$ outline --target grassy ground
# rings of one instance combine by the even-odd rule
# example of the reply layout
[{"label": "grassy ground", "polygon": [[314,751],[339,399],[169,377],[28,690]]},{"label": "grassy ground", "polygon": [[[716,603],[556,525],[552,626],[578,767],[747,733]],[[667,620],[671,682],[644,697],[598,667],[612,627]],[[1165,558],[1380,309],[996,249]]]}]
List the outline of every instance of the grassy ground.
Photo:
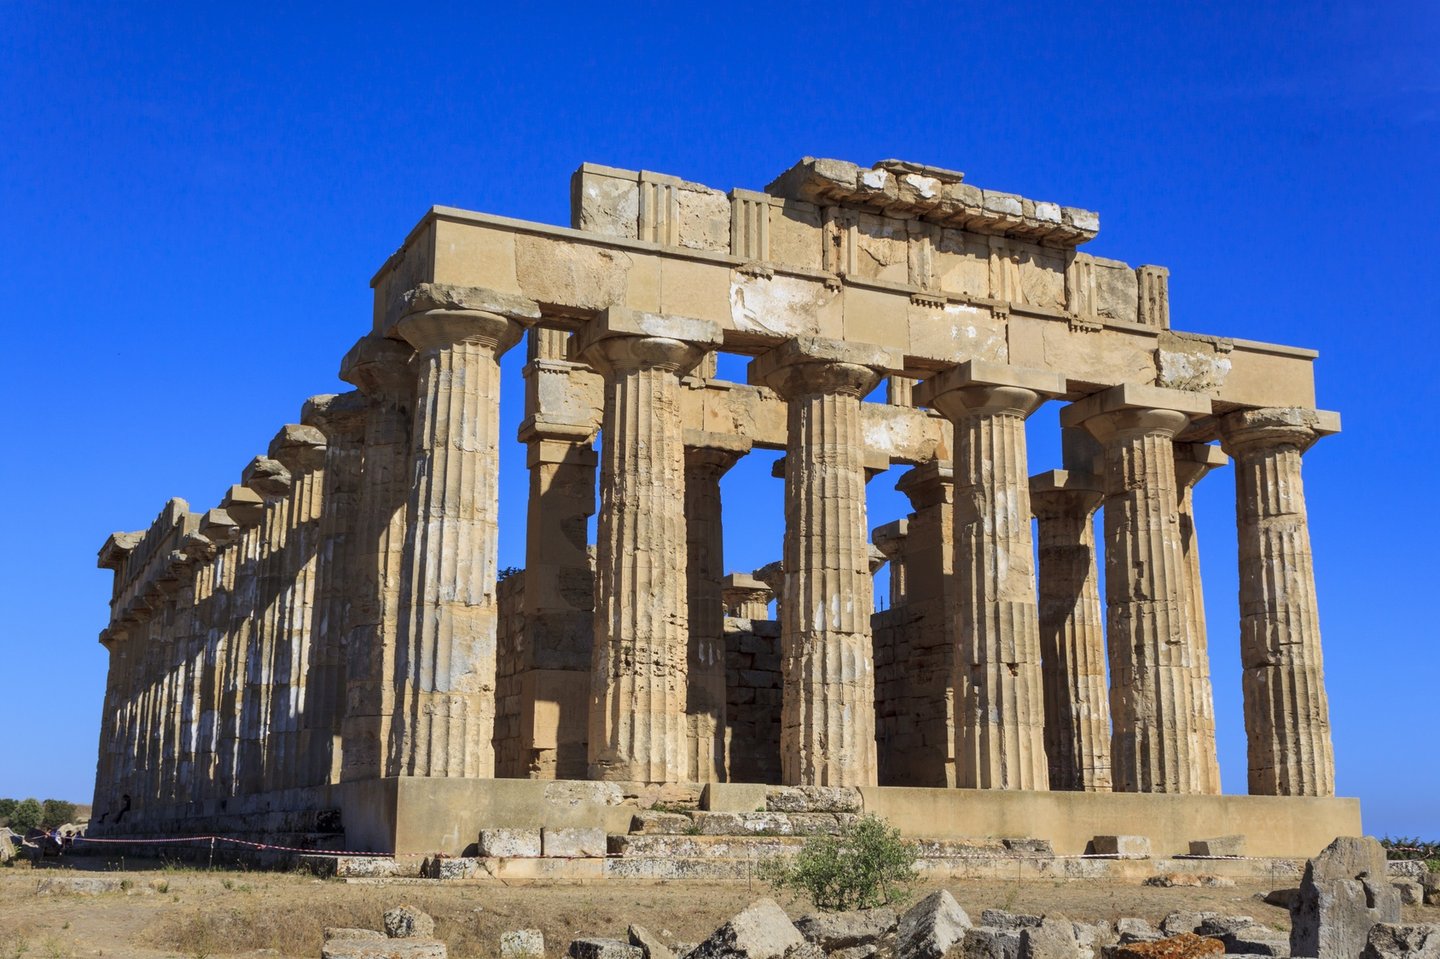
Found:
[{"label": "grassy ground", "polygon": [[[318,957],[325,926],[380,927],[384,910],[405,902],[430,913],[455,959],[496,956],[501,933],[523,927],[543,930],[549,956],[562,956],[571,938],[584,935],[623,937],[628,923],[643,924],[669,941],[696,942],[760,895],[773,894],[763,884],[650,884],[566,885],[358,884],[287,873],[151,868],[115,873],[88,872],[100,863],[79,859],[70,875],[121,875],[128,889],[94,896],[37,894],[39,879],[63,874],[51,868],[32,870],[26,865],[0,870],[0,959],[43,957],[116,957],[120,959],[170,959],[174,957]],[[982,908],[996,908],[1090,920],[1137,916],[1157,922],[1170,911],[1181,909],[1248,915],[1277,928],[1289,927],[1285,912],[1257,900],[1269,887],[1256,881],[1222,889],[1164,888],[1097,881],[985,881],[943,882],[977,921]],[[1440,908],[1407,907],[1409,920],[1440,922]],[[810,911],[806,902],[788,894],[777,896],[793,917]],[[936,886],[920,886],[916,896]]]}]

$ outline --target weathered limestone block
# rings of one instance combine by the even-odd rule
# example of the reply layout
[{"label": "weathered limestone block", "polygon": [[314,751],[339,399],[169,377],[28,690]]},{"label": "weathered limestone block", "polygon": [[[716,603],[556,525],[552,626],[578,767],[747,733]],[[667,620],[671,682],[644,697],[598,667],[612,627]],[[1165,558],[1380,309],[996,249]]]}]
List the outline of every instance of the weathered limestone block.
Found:
[{"label": "weathered limestone block", "polygon": [[640,948],[644,959],[676,959],[676,954],[657,936],[644,927],[632,924],[627,929],[627,938],[630,944]]},{"label": "weathered limestone block", "polygon": [[795,921],[795,926],[807,940],[819,946],[827,952],[839,949],[872,944],[896,929],[899,920],[895,910],[884,907],[869,909],[823,913],[808,915]]},{"label": "weathered limestone block", "polygon": [[1116,932],[1118,940],[1121,944],[1144,941],[1154,941],[1164,938],[1163,934],[1157,930],[1146,920],[1132,917],[1123,917],[1116,922]]},{"label": "weathered limestone block", "polygon": [[925,897],[908,910],[899,920],[896,933],[895,953],[898,959],[942,959],[957,942],[968,941],[967,932],[971,926],[970,918],[947,890],[939,890]]},{"label": "weathered limestone block", "polygon": [[326,927],[323,931],[323,941],[328,942],[332,940],[383,940],[387,938],[382,931],[369,929],[349,927]]},{"label": "weathered limestone block", "polygon": [[1395,923],[1401,919],[1400,897],[1386,876],[1385,853],[1379,842],[1370,837],[1338,837],[1317,857],[1307,862],[1297,899],[1291,908],[1290,952],[1293,956],[1326,959],[1351,959],[1362,952],[1372,928],[1378,922]]},{"label": "weathered limestone block", "polygon": [[1021,929],[1005,929],[983,926],[978,926],[963,931],[963,956],[967,959],[1018,959],[1020,951],[1022,933]]},{"label": "weathered limestone block", "polygon": [[543,853],[543,844],[541,829],[490,828],[480,830],[478,840],[478,854],[483,857],[540,857]]},{"label": "weathered limestone block", "polygon": [[771,787],[765,790],[765,810],[771,812],[797,813],[801,812],[822,813],[858,813],[862,811],[862,798],[859,790],[853,787],[811,786],[793,786]]},{"label": "weathered limestone block", "polygon": [[580,857],[603,857],[606,853],[606,835],[603,828],[564,827],[545,827],[541,830],[542,854],[547,857],[575,858]]},{"label": "weathered limestone block", "polygon": [[322,959],[447,959],[448,952],[444,942],[424,939],[383,939],[331,939],[322,946]]},{"label": "weathered limestone block", "polygon": [[620,940],[600,937],[589,937],[572,940],[567,951],[568,959],[643,959],[643,951],[639,947]]},{"label": "weathered limestone block", "polygon": [[1424,887],[1420,881],[1404,879],[1392,879],[1391,884],[1399,894],[1402,905],[1424,905]]},{"label": "weathered limestone block", "polygon": [[1301,471],[1301,456],[1320,436],[1339,428],[1333,417],[1312,410],[1261,409],[1235,412],[1221,418],[1221,443],[1235,462],[1240,566],[1241,639],[1250,793],[1266,795],[1334,795],[1334,765],[1327,696],[1325,691],[1313,563]]},{"label": "weathered limestone block", "polygon": [[1360,959],[1437,959],[1440,955],[1440,924],[1430,923],[1409,924],[1379,923],[1371,929],[1364,950],[1360,955]]},{"label": "weathered limestone block", "polygon": [[[537,929],[509,930],[500,936],[500,959],[543,959],[545,951],[543,933]],[[645,959],[651,959],[648,955]]]},{"label": "weathered limestone block", "polygon": [[772,899],[762,898],[735,916],[689,953],[687,959],[777,959],[784,956],[791,948],[801,945],[806,941],[778,904]]},{"label": "weathered limestone block", "polygon": [[1095,836],[1091,844],[1094,855],[1132,858],[1147,858],[1152,854],[1149,839],[1143,836],[1108,835],[1110,836]]},{"label": "weathered limestone block", "polygon": [[1043,922],[1043,916],[1016,914],[997,909],[984,909],[981,914],[979,926],[991,927],[1006,930],[1018,930],[1026,928],[1038,928]]},{"label": "weathered limestone block", "polygon": [[1236,857],[1244,854],[1245,836],[1241,835],[1231,835],[1206,839],[1188,841],[1189,852],[1190,856],[1215,857]]},{"label": "weathered limestone block", "polygon": [[1048,397],[1064,393],[1064,382],[1053,374],[972,360],[920,384],[915,393],[916,402],[935,407],[954,424],[956,657],[954,665],[956,786],[971,788],[1039,789],[1048,783],[1044,738],[1045,716],[1024,420]]},{"label": "weathered limestone block", "polygon": [[1045,917],[1040,925],[1021,929],[1019,959],[1079,959],[1080,951],[1072,923],[1067,920]]},{"label": "weathered limestone block", "polygon": [[387,936],[392,939],[429,938],[434,935],[434,919],[427,914],[411,906],[403,905],[386,911],[382,917],[384,930]]}]

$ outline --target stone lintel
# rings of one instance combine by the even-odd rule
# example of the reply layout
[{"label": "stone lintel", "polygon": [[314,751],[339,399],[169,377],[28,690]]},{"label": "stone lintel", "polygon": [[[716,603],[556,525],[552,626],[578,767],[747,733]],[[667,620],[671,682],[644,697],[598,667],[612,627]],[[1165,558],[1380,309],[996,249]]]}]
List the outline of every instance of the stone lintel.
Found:
[{"label": "stone lintel", "polygon": [[125,559],[144,537],[145,532],[113,532],[105,541],[97,554],[97,568],[119,571]]},{"label": "stone lintel", "polygon": [[1211,398],[1207,395],[1186,391],[1134,384],[1121,384],[1088,396],[1064,407],[1060,413],[1061,426],[1077,426],[1098,415],[1127,409],[1152,409],[1182,412],[1194,417],[1211,414]]},{"label": "stone lintel", "polygon": [[723,345],[723,336],[720,325],[714,321],[671,314],[660,314],[635,310],[621,306],[612,306],[603,311],[573,334],[569,342],[569,354],[572,361],[578,360],[587,348],[605,339],[621,336],[655,337],[675,340],[711,349]]},{"label": "stone lintel", "polygon": [[298,424],[286,424],[277,433],[268,446],[268,456],[279,462],[293,474],[308,473],[323,466],[327,442],[323,433],[317,427]]},{"label": "stone lintel", "polygon": [[753,444],[749,437],[728,433],[720,433],[685,427],[683,431],[683,443],[687,450],[697,449],[710,450],[731,454],[737,459],[751,451]]},{"label": "stone lintel", "polygon": [[[889,457],[884,451],[867,446],[862,451],[863,466],[866,472],[866,482],[887,471],[891,465]],[[772,478],[784,479],[787,455],[778,456],[772,464],[771,471]]]},{"label": "stone lintel", "polygon": [[790,367],[812,363],[826,363],[868,368],[878,374],[904,373],[904,358],[901,351],[876,345],[810,336],[799,336],[788,340],[758,356],[747,365],[747,380],[750,385],[767,386],[776,374]]},{"label": "stone lintel", "polygon": [[1091,474],[1067,470],[1050,470],[1029,477],[1029,484],[1032,494],[1054,491],[1064,491],[1103,492],[1103,485],[1099,477]]},{"label": "stone lintel", "polygon": [[1066,391],[1064,379],[1055,373],[972,359],[964,362],[949,370],[928,378],[916,385],[913,394],[914,402],[919,405],[931,406],[936,398],[955,390],[977,386],[1011,387],[1026,389],[1045,397],[1060,396]]}]

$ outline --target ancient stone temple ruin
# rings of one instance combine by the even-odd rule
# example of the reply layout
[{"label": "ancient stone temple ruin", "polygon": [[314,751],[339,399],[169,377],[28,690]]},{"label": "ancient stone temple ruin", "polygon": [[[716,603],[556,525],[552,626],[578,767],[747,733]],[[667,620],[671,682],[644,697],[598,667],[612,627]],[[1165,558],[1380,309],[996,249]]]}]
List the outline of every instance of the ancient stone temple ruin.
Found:
[{"label": "ancient stone temple ruin", "polygon": [[[666,175],[585,165],[573,176],[571,229],[435,207],[373,277],[374,317],[339,365],[353,392],[312,397],[208,511],[171,499],[148,530],[111,535],[98,557],[115,578],[92,836],[204,830],[249,834],[336,833],[353,849],[461,852],[482,826],[617,821],[617,809],[650,796],[753,811],[753,784],[856,787],[861,805],[915,835],[1039,836],[1067,849],[1096,833],[1148,830],[1155,844],[1243,832],[1257,854],[1306,855],[1359,827],[1358,803],[1337,798],[1301,466],[1304,451],[1339,426],[1336,414],[1316,409],[1310,350],[1172,329],[1165,267],[1128,265],[1078,252],[1099,231],[1097,213],[970,186],[960,173],[894,160],[870,167],[806,158],[760,192],[715,190]],[[1249,797],[1221,796],[1192,489],[1227,466],[1235,482]],[[758,571],[726,569],[720,477],[754,448],[783,450],[784,555]],[[519,440],[530,480],[527,543],[524,570],[497,571],[498,449]],[[499,435],[499,356],[524,348],[525,410],[518,437]],[[1028,462],[1025,420],[1044,403],[1062,404],[1063,463]],[[902,517],[867,517],[866,479],[899,463],[912,512]],[[745,384],[717,378],[717,351],[750,357]],[[874,575],[889,576],[890,608],[873,610]]]}]

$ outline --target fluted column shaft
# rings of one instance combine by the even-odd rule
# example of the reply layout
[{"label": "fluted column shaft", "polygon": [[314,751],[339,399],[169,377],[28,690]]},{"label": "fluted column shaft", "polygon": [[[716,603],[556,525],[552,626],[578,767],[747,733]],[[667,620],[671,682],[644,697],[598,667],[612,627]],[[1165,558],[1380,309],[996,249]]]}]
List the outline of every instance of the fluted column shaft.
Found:
[{"label": "fluted column shaft", "polygon": [[592,779],[661,783],[683,781],[688,777],[686,722],[689,635],[683,441],[678,377],[700,359],[704,349],[671,339],[645,336],[613,336],[590,344],[581,357],[604,376],[605,404],[603,412],[591,706],[588,727],[589,772]]},{"label": "fluted column shaft", "polygon": [[412,440],[412,491],[404,579],[409,594],[395,683],[403,696],[394,738],[400,774],[418,776],[493,777],[496,669],[498,518],[499,355],[519,340],[522,328],[505,317],[480,311],[435,309],[406,315],[395,328],[416,350],[416,385]]},{"label": "fluted column shaft", "polygon": [[399,773],[387,749],[396,702],[392,680],[400,631],[400,601],[408,498],[410,489],[410,409],[414,383],[407,364],[413,350],[396,342],[372,336],[357,342],[342,363],[341,378],[358,386],[371,402],[366,417],[359,517],[353,557],[356,573],[346,627],[346,705],[342,728],[342,781],[387,777]]},{"label": "fluted column shaft", "polygon": [[1031,505],[1037,520],[1039,572],[1039,619],[1045,711],[1045,742],[1050,790],[1110,791],[1110,716],[1105,670],[1105,639],[1093,521],[1102,498],[1096,479],[1058,472],[1034,477],[1031,487]]},{"label": "fluted column shaft", "polygon": [[723,583],[724,577],[722,508],[720,478],[737,460],[739,454],[728,450],[697,448],[685,452],[685,510],[687,534],[687,575],[689,630],[687,697],[688,746],[690,761],[688,780],[695,782],[724,781],[724,738],[727,705]]},{"label": "fluted column shaft", "polygon": [[301,737],[303,786],[339,782],[343,750],[341,734],[345,708],[345,631],[354,584],[359,575],[354,560],[359,521],[366,414],[370,402],[359,391],[316,397],[307,402],[302,420],[322,431],[326,440],[323,493],[318,535],[315,599],[310,630],[310,652]]},{"label": "fluted column shaft", "polygon": [[1049,784],[1045,745],[1045,714],[1025,430],[1025,419],[1061,385],[1048,375],[996,367],[983,376],[984,367],[974,364],[925,382],[920,396],[954,423],[955,620],[956,654],[954,662],[956,786],[967,788],[1044,789]]},{"label": "fluted column shaft", "polygon": [[1181,550],[1177,483],[1174,468],[1173,436],[1189,422],[1186,413],[1165,409],[1127,409],[1097,415],[1084,423],[1105,447],[1106,491],[1104,514],[1112,718],[1114,726],[1111,753],[1115,791],[1196,793],[1201,790],[1199,720],[1194,714],[1193,655],[1189,634],[1185,570]]},{"label": "fluted column shaft", "polygon": [[269,736],[272,702],[276,643],[284,625],[281,607],[284,591],[284,555],[293,505],[290,495],[292,479],[282,464],[268,457],[257,457],[246,469],[243,480],[250,489],[265,498],[257,562],[255,604],[250,608],[251,622],[250,640],[245,649],[244,684],[235,791],[240,794],[257,793],[264,788],[266,750],[270,747]]},{"label": "fluted column shaft", "polygon": [[1194,672],[1192,686],[1194,698],[1193,713],[1197,720],[1197,761],[1200,765],[1200,793],[1217,795],[1222,792],[1217,746],[1213,688],[1208,650],[1207,626],[1194,506],[1194,489],[1197,483],[1215,467],[1224,463],[1226,457],[1213,446],[1202,444],[1175,443],[1175,467],[1179,492],[1178,511],[1182,558],[1185,576],[1185,598]]},{"label": "fluted column shaft", "polygon": [[1236,464],[1242,659],[1250,794],[1330,796],[1334,794],[1334,759],[1324,675],[1313,564],[1301,470],[1301,454],[1317,439],[1314,410],[1263,409],[1233,413],[1222,419],[1222,443]]},{"label": "fluted column shaft", "polygon": [[787,400],[787,449],[785,467],[784,601],[780,609],[782,686],[781,769],[784,784],[825,785],[873,785],[877,783],[874,670],[871,625],[873,586],[870,568],[860,403],[879,378],[870,367],[841,362],[799,361],[778,370],[767,382]]},{"label": "fluted column shaft", "polygon": [[206,514],[206,522],[202,522],[202,531],[213,544],[214,556],[206,568],[208,601],[205,620],[204,655],[200,678],[199,711],[195,765],[196,780],[192,796],[203,799],[216,796],[219,773],[219,749],[222,726],[221,704],[223,695],[233,584],[233,567],[236,556],[235,540],[240,531],[224,510],[214,510]]}]

